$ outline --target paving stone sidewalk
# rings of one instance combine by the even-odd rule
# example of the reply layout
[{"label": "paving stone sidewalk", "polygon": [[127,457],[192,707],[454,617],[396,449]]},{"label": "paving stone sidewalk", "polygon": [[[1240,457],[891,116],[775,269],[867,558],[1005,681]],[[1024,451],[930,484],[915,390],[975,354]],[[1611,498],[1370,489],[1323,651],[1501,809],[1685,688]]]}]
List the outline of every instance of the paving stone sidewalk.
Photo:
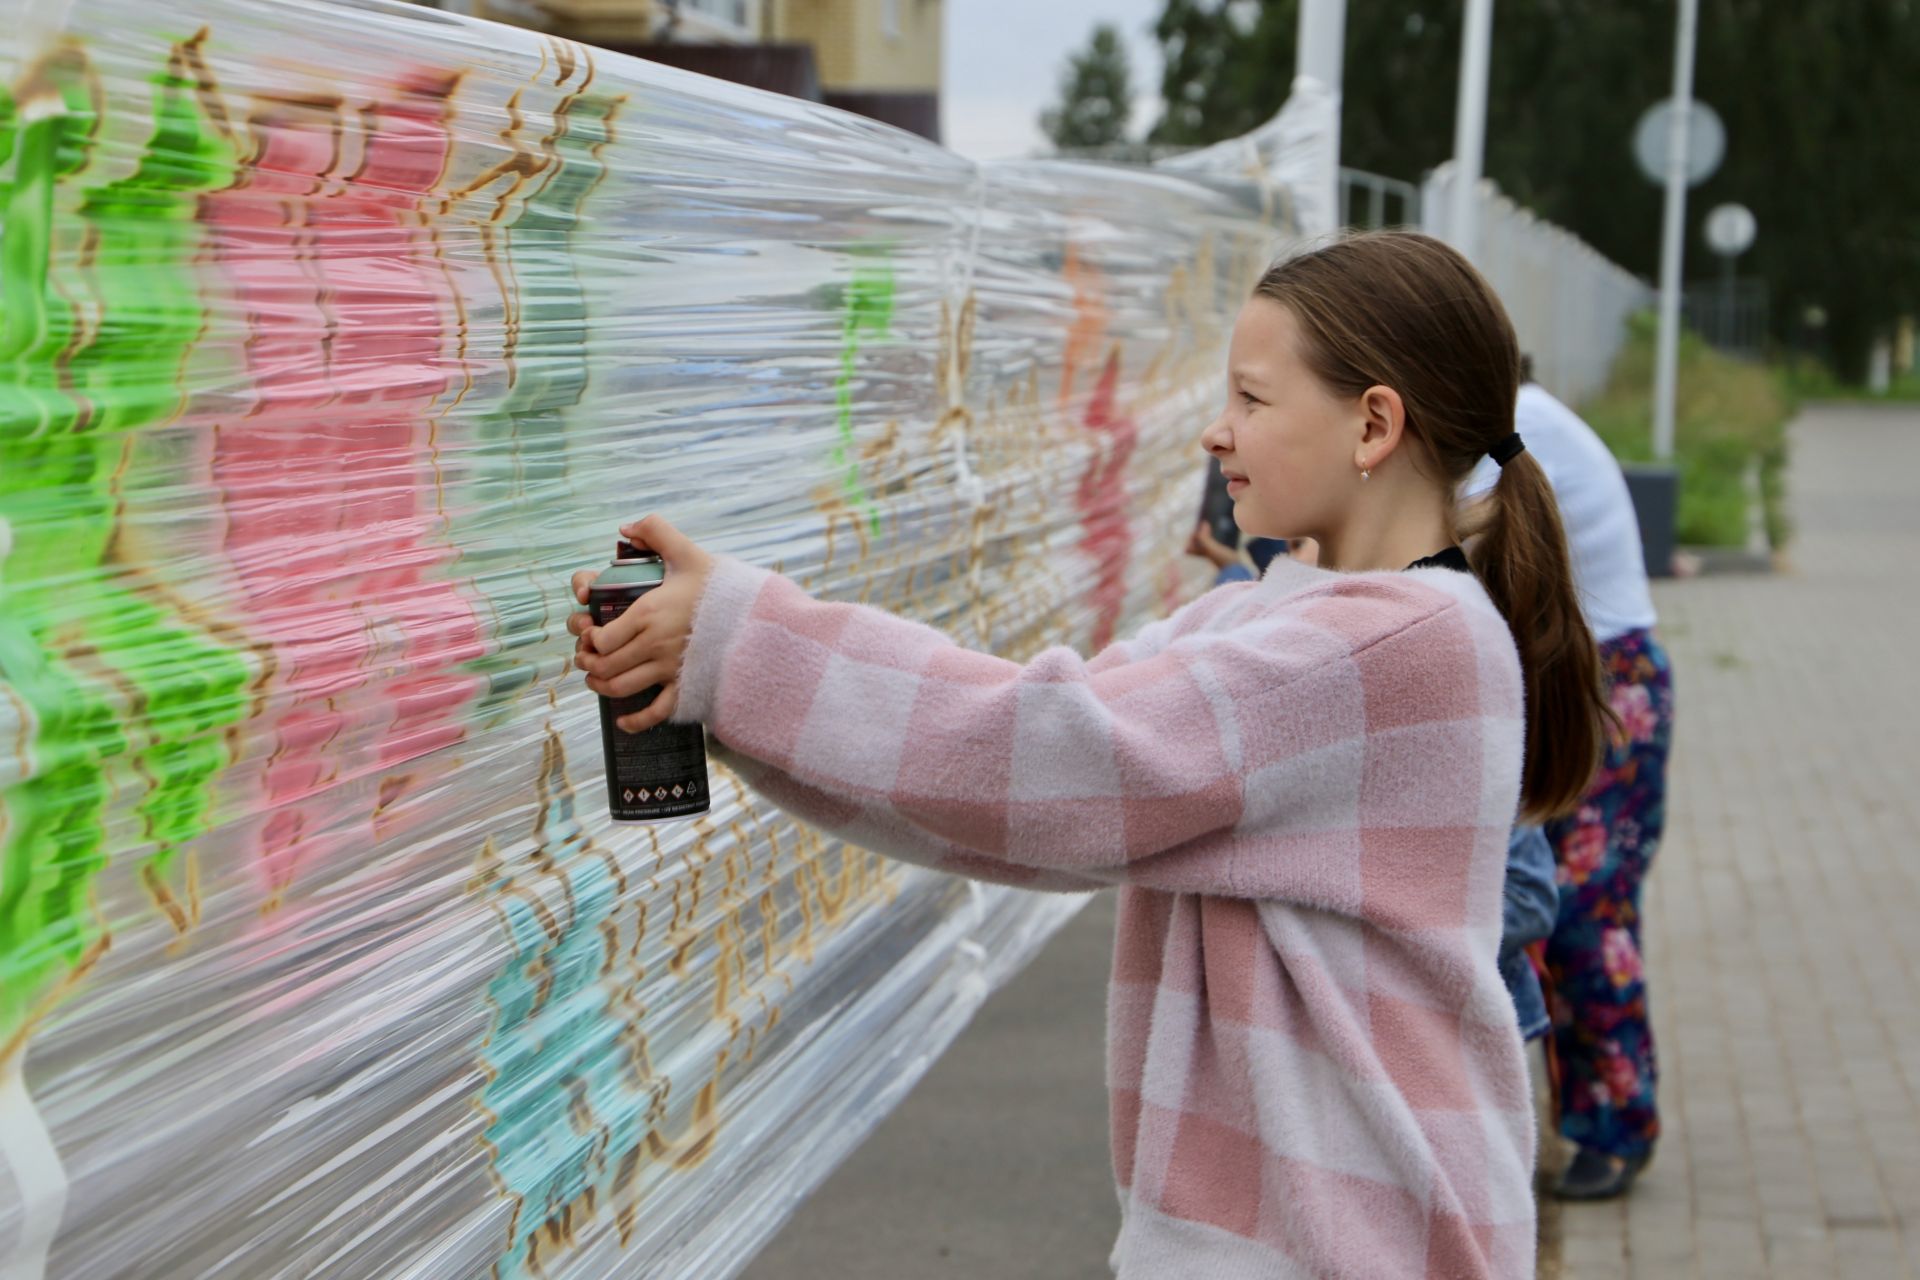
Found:
[{"label": "paving stone sidewalk", "polygon": [[1794,426],[1790,494],[1797,530],[1783,574],[1727,576],[1660,584],[1656,597],[1675,670],[1676,732],[1667,833],[1651,878],[1645,925],[1665,1131],[1655,1163],[1624,1204],[1568,1207],[1559,1214],[1561,1280],[1708,1277],[1886,1280],[1920,1275],[1920,661],[1920,409],[1814,407]]}]

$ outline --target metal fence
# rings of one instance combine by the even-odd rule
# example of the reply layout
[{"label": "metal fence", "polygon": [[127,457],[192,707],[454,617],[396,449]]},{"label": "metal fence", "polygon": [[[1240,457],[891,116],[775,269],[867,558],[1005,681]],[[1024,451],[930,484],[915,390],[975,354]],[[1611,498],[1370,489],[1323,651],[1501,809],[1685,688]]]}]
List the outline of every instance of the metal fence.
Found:
[{"label": "metal fence", "polygon": [[1725,278],[1712,282],[1702,282],[1691,285],[1683,292],[1682,311],[1684,323],[1721,352],[1741,358],[1758,361],[1764,356],[1768,337],[1770,296],[1767,282],[1760,278]]},{"label": "metal fence", "polygon": [[[1545,221],[1502,194],[1489,179],[1480,183],[1480,235],[1476,263],[1500,294],[1541,384],[1574,405],[1599,393],[1625,340],[1628,315],[1654,304],[1654,289],[1561,226]],[[1338,223],[1347,228],[1415,227],[1448,239],[1453,166],[1446,162],[1418,184],[1348,167],[1339,168]],[[1720,284],[1701,286],[1688,300],[1687,322],[1720,348],[1758,357],[1767,323],[1765,287],[1760,281],[1739,282],[1729,303]],[[1060,153],[1065,157],[1128,164],[1161,164],[1187,153],[1187,148],[1127,143]]]},{"label": "metal fence", "polygon": [[1340,219],[1343,226],[1356,228],[1417,227],[1422,226],[1422,192],[1417,184],[1342,166],[1340,170]]},{"label": "metal fence", "polygon": [[[1419,227],[1422,219],[1422,193],[1419,184],[1342,166],[1338,171],[1339,225],[1350,228]],[[1059,149],[1055,153],[1059,158],[1124,164],[1153,165],[1195,152],[1199,148],[1142,142],[1123,142],[1096,147]]]},{"label": "metal fence", "polygon": [[[1614,360],[1625,340],[1627,316],[1654,303],[1653,288],[1565,229],[1541,219],[1503,195],[1491,181],[1482,180],[1477,193],[1480,229],[1476,263],[1501,295],[1518,333],[1522,349],[1532,356],[1536,378],[1559,398],[1576,405],[1603,389]],[[1448,237],[1454,171],[1450,162],[1429,173],[1422,194],[1423,227],[1430,233]]]}]

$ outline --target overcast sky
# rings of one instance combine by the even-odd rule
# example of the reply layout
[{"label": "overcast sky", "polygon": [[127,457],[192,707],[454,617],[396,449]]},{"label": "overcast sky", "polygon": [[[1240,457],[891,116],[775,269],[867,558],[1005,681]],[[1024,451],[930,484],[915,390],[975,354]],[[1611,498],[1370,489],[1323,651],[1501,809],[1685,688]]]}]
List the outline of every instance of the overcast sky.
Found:
[{"label": "overcast sky", "polygon": [[978,160],[1022,155],[1047,145],[1038,125],[1039,113],[1057,100],[1060,77],[1070,54],[1084,48],[1096,23],[1107,22],[1119,27],[1129,48],[1135,102],[1128,135],[1136,137],[1159,117],[1160,61],[1149,29],[1165,5],[1162,0],[945,0],[943,138],[949,148]]}]

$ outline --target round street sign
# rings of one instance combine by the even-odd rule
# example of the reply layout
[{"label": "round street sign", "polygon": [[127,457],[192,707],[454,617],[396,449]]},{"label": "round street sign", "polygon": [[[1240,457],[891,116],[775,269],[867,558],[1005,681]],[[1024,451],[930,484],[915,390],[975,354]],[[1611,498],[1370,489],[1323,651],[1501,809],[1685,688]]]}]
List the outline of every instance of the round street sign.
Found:
[{"label": "round street sign", "polygon": [[[1710,106],[1696,99],[1690,104],[1687,154],[1688,186],[1696,186],[1715,173],[1724,156],[1726,141],[1725,129],[1718,115]],[[1636,127],[1633,142],[1634,153],[1643,173],[1657,184],[1665,184],[1673,104],[1669,98],[1655,104],[1642,115]]]},{"label": "round street sign", "polygon": [[1729,202],[1716,207],[1709,214],[1705,223],[1705,235],[1710,248],[1722,257],[1735,257],[1745,252],[1753,243],[1757,229],[1756,218],[1746,206]]}]

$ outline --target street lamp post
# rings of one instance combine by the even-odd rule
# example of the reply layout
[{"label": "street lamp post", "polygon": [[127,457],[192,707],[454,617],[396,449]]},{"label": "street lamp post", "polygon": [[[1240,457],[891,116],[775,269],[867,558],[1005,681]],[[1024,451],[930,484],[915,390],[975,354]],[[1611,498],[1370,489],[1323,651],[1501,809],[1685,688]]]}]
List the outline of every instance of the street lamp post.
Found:
[{"label": "street lamp post", "polygon": [[1332,105],[1331,138],[1324,164],[1316,184],[1331,199],[1328,208],[1334,227],[1340,223],[1341,181],[1339,169],[1341,99],[1343,72],[1346,0],[1301,0],[1297,30],[1297,76],[1315,79],[1329,92]]},{"label": "street lamp post", "polygon": [[1342,89],[1346,0],[1302,0],[1297,30],[1298,56],[1298,74],[1316,78],[1336,94]]},{"label": "street lamp post", "polygon": [[1493,0],[1468,0],[1464,25],[1457,100],[1453,182],[1448,227],[1450,241],[1468,260],[1477,260],[1479,252],[1478,188],[1483,173]]},{"label": "street lamp post", "polygon": [[1681,276],[1684,251],[1684,225],[1687,188],[1689,184],[1689,145],[1698,0],[1678,0],[1672,103],[1669,125],[1660,281],[1658,347],[1654,399],[1653,450],[1655,458],[1663,462],[1671,460],[1674,447]]}]

